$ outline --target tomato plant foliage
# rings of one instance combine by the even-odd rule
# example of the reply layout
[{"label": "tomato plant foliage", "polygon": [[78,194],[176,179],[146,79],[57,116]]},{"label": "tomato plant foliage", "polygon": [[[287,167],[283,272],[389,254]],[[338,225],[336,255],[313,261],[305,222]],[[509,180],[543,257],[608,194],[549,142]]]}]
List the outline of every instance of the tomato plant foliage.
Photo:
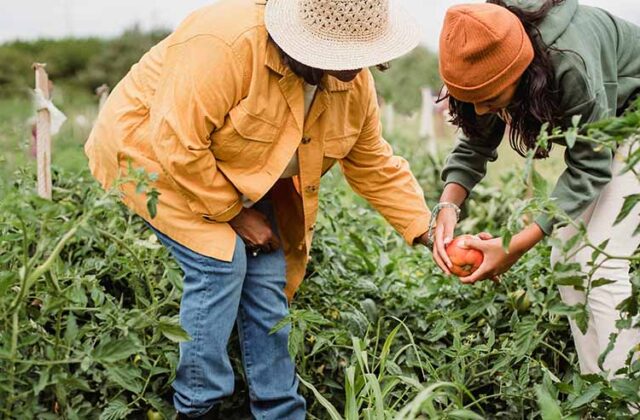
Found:
[{"label": "tomato plant foliage", "polygon": [[[572,316],[583,326],[590,315],[585,306],[566,306],[559,298],[557,285],[583,286],[584,275],[570,263],[549,268],[550,243],[545,242],[528,253],[497,285],[487,282],[468,287],[438,270],[427,249],[409,249],[377,213],[349,191],[338,172],[331,173],[325,183],[318,231],[306,279],[285,322],[293,325],[288,349],[295,358],[311,418],[463,418],[577,418],[589,414],[593,418],[632,418],[629,410],[640,405],[640,366],[631,359],[615,380],[580,375],[566,316]],[[33,176],[25,172],[2,191],[0,214],[0,414],[10,418],[139,418],[148,412],[172,417],[171,384],[178,358],[178,343],[189,339],[177,319],[182,287],[180,270],[154,235],[111,194],[102,192],[86,173],[56,173],[53,202],[43,201],[32,194]],[[460,227],[465,232],[487,231],[508,236],[520,227],[527,212],[554,207],[536,193],[528,200],[522,173],[503,173],[500,185],[480,184],[466,208]],[[602,147],[611,147],[625,137],[637,140],[640,118],[637,111],[590,128],[588,135]],[[397,139],[397,149],[410,149],[413,167],[432,204],[441,188],[438,178],[440,163],[421,152],[422,145]],[[234,337],[229,346],[237,374],[237,392],[222,408],[228,419],[247,414],[247,392],[243,379],[237,342]],[[620,326],[638,325],[640,275],[632,272],[633,296],[623,303]],[[637,197],[630,195],[623,212],[636,211]],[[590,288],[606,285],[603,279],[591,279]],[[604,244],[591,244],[597,257]],[[637,151],[630,156],[631,167],[640,157]],[[582,131],[570,135],[580,139]]]}]

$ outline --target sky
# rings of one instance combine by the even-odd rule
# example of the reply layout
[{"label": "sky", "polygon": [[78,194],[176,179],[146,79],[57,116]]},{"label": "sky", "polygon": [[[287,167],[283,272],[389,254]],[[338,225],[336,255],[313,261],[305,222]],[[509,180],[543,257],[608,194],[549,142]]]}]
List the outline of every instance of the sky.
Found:
[{"label": "sky", "polygon": [[[211,3],[216,0],[0,0],[0,42],[17,39],[54,38],[69,36],[114,36],[138,23],[143,29],[162,28],[172,29],[191,11]],[[478,2],[478,0],[403,0],[405,7],[415,11],[414,15],[423,25],[423,43],[433,49],[437,47],[438,37],[446,9],[453,4],[468,2]],[[580,0],[580,3],[604,8],[615,14],[640,24],[640,0]]]}]

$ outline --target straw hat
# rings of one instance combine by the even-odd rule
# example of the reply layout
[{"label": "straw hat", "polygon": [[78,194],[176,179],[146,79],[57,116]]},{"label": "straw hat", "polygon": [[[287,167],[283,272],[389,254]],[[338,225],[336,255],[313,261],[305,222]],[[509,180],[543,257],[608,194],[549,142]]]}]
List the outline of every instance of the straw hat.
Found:
[{"label": "straw hat", "polygon": [[268,0],[265,12],[265,24],[270,35],[283,50],[294,59],[308,66],[325,70],[352,70],[373,66],[390,61],[409,52],[417,46],[421,35],[417,22],[401,7],[398,0]]}]

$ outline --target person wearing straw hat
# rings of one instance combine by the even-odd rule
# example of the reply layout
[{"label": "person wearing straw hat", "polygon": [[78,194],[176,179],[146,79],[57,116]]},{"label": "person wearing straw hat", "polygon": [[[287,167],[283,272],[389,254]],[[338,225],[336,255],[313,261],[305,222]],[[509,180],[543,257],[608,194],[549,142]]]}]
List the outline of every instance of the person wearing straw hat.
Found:
[{"label": "person wearing straw hat", "polygon": [[180,322],[192,339],[180,345],[180,358],[173,387],[175,406],[181,418],[214,418],[222,400],[233,393],[234,377],[226,346],[235,323],[238,329],[253,415],[261,419],[302,419],[305,415],[305,401],[299,394],[295,368],[287,351],[288,327],[271,334],[272,328],[288,314],[288,303],[303,280],[316,221],[321,176],[338,161],[350,186],[373,205],[410,244],[426,244],[430,216],[422,190],[405,160],[394,155],[389,144],[382,138],[375,85],[367,67],[381,65],[414,49],[421,35],[417,25],[395,0],[223,0],[193,13],[167,38],[150,50],[117,86],[101,112],[85,148],[92,173],[105,188],[110,188],[133,167],[158,175],[153,185],[159,193],[156,218],[148,212],[146,196],[136,193],[134,182],[121,185],[124,203],[145,220],[184,270],[184,290],[180,308]]},{"label": "person wearing straw hat", "polygon": [[[579,138],[573,142],[564,138],[541,146],[537,140],[542,128],[565,129],[573,127],[577,115],[583,124],[623,114],[640,92],[640,27],[599,9],[579,5],[578,0],[493,0],[484,4],[461,4],[448,9],[440,41],[440,71],[448,91],[453,122],[462,128],[463,136],[449,156],[442,175],[445,185],[435,231],[434,258],[447,273],[451,263],[445,250],[457,222],[457,211],[475,185],[485,176],[488,162],[497,160],[497,149],[508,127],[510,145],[524,157],[531,153],[537,158],[547,158],[554,142],[563,146],[566,166],[551,196],[556,206],[577,223],[569,225],[541,211],[532,223],[514,236],[506,253],[499,238],[488,240],[469,240],[466,245],[484,252],[484,263],[471,275],[461,279],[465,284],[496,277],[505,272],[523,255],[557,227],[551,266],[559,262],[578,264],[593,280],[608,279],[608,283],[587,292],[588,282],[583,287],[559,286],[562,299],[569,305],[584,305],[589,313],[588,323],[569,319],[582,373],[602,373],[602,368],[611,376],[624,366],[628,356],[640,341],[640,330],[628,328],[618,329],[616,322],[620,317],[618,306],[631,295],[630,262],[624,257],[633,255],[640,244],[640,235],[632,234],[640,224],[640,215],[633,211],[621,221],[616,219],[628,195],[640,193],[640,183],[635,173],[623,171],[630,146],[624,143],[615,152]],[[578,233],[577,224],[583,223],[590,243],[604,245],[607,253],[624,258],[603,262],[603,254],[592,264],[593,248],[570,240]],[[611,333],[619,333],[612,348],[608,348]],[[606,350],[608,354],[601,366],[598,359]]]}]

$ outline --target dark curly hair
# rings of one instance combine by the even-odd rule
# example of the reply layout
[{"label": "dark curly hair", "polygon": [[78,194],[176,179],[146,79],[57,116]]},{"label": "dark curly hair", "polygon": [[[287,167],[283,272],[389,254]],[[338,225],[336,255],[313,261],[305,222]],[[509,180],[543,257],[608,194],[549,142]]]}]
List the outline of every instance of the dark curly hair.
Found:
[{"label": "dark curly hair", "polygon": [[[311,85],[315,85],[322,89],[322,80],[326,72],[325,70],[314,68],[301,63],[290,56],[269,36],[269,42],[272,42],[277,48],[285,65],[289,67],[293,73],[305,80],[305,82]],[[383,63],[376,66],[377,69],[384,72],[390,68],[390,63]]]},{"label": "dark curly hair", "polygon": [[[526,156],[528,151],[535,149],[535,158],[548,158],[551,149],[551,145],[544,149],[537,147],[537,139],[543,124],[548,123],[550,129],[559,126],[563,116],[559,104],[559,93],[556,88],[555,72],[550,53],[554,49],[546,45],[538,28],[539,24],[544,20],[552,8],[564,2],[564,0],[546,0],[540,9],[533,12],[506,5],[503,0],[488,0],[487,3],[492,3],[507,9],[518,17],[531,41],[534,51],[534,59],[522,76],[513,99],[511,103],[506,110],[511,119],[510,124],[509,139],[511,147],[522,156]],[[466,136],[472,139],[479,136],[481,132],[474,105],[457,100],[448,94],[451,117],[451,122],[462,129]]]}]

